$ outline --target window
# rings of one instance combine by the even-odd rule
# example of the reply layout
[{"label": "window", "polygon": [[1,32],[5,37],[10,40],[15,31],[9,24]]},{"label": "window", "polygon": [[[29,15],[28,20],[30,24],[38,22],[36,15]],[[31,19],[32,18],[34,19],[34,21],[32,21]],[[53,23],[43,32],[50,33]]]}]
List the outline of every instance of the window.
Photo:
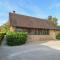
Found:
[{"label": "window", "polygon": [[28,29],[28,34],[31,34],[31,29]]},{"label": "window", "polygon": [[35,35],[37,35],[37,30],[35,28]]},{"label": "window", "polygon": [[45,30],[42,29],[40,30],[39,31],[40,35],[49,35],[49,30],[43,29]]},{"label": "window", "polygon": [[20,28],[16,28],[17,33],[18,32],[22,32],[24,30]]},{"label": "window", "polygon": [[45,29],[37,29],[39,30],[35,30],[35,35],[49,35],[49,30]]},{"label": "window", "polygon": [[28,32],[29,35],[49,35],[49,30],[47,29],[28,29],[20,28],[16,28],[16,31],[20,32],[18,31],[22,32],[20,31]]}]

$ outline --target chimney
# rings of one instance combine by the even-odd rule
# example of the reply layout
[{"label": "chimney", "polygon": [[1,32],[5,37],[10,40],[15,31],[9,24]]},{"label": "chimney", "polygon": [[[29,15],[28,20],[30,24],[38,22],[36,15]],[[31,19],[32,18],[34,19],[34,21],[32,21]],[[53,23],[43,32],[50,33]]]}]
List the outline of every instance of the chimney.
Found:
[{"label": "chimney", "polygon": [[13,20],[15,20],[15,11],[13,11]]},{"label": "chimney", "polygon": [[12,12],[15,14],[15,11]]}]

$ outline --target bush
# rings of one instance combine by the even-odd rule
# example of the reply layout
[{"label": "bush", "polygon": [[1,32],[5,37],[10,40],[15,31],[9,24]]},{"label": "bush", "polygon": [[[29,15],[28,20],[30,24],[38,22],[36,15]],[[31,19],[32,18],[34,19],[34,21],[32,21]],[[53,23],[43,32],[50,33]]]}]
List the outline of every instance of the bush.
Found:
[{"label": "bush", "polygon": [[5,34],[7,33],[0,32],[0,44],[1,44]]},{"label": "bush", "polygon": [[60,40],[60,34],[59,32],[56,36],[56,39]]},{"label": "bush", "polygon": [[6,34],[7,40],[7,44],[11,46],[20,45],[25,43],[27,39],[27,32],[9,32]]}]

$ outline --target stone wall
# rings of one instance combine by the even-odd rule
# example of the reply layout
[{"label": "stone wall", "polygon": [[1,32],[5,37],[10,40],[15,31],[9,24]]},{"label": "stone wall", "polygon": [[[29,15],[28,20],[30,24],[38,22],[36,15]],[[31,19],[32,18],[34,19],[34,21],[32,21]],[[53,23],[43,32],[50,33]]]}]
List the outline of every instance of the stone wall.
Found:
[{"label": "stone wall", "polygon": [[36,41],[47,40],[52,40],[53,38],[49,35],[28,35],[28,41]]},{"label": "stone wall", "polygon": [[13,31],[11,32],[15,31],[15,28],[11,26],[10,27],[10,31]]},{"label": "stone wall", "polygon": [[28,41],[31,41],[29,42],[33,41],[37,41],[48,40],[55,40],[56,38],[55,30],[49,30],[49,35],[28,35]]},{"label": "stone wall", "polygon": [[54,39],[56,39],[56,30],[49,30],[49,35]]}]

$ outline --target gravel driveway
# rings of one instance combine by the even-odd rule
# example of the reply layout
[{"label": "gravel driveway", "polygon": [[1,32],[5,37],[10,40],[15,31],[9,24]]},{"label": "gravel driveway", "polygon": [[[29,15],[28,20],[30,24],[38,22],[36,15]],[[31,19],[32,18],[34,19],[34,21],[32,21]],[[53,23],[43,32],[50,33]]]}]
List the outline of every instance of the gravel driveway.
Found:
[{"label": "gravel driveway", "polygon": [[[57,49],[51,48],[51,46],[48,44],[49,42],[41,44],[38,43],[38,44],[26,44],[26,45],[22,45],[22,46],[14,46],[14,47],[9,47],[9,46],[2,46],[0,47],[0,60],[60,60],[60,50]],[[51,42],[51,41],[50,41]],[[52,44],[53,44],[53,43]]]}]

